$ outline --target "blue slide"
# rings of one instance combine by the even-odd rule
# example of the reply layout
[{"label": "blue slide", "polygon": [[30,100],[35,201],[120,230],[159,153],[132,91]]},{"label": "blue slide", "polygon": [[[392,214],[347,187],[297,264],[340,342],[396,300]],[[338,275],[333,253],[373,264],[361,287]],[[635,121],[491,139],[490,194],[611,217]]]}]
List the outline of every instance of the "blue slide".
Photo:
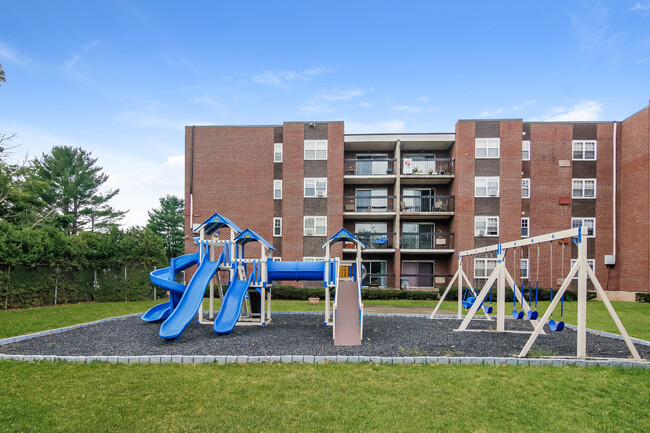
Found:
[{"label": "blue slide", "polygon": [[225,295],[217,317],[214,322],[214,332],[221,334],[226,334],[231,332],[239,318],[241,314],[242,305],[245,296],[254,276],[252,273],[247,280],[238,280],[235,276]]},{"label": "blue slide", "polygon": [[160,328],[159,337],[166,339],[176,339],[186,328],[201,307],[206,287],[224,260],[224,254],[221,254],[215,262],[208,260],[207,249],[202,261],[183,294],[181,299],[178,304]]},{"label": "blue slide", "polygon": [[144,321],[153,322],[168,318],[171,313],[180,300],[187,287],[180,283],[174,282],[175,274],[193,266],[198,262],[199,254],[197,253],[180,256],[171,260],[171,266],[155,270],[150,273],[150,281],[156,285],[171,292],[170,295],[170,301],[155,306],[150,309],[140,317]]}]

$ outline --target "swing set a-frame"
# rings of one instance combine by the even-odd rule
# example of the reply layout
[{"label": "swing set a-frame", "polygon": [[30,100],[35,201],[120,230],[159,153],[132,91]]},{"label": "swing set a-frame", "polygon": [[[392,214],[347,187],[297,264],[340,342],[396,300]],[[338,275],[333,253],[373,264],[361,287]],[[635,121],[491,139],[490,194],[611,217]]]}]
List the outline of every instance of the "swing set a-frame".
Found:
[{"label": "swing set a-frame", "polygon": [[[524,298],[523,294],[506,267],[506,255],[508,250],[528,246],[554,242],[564,239],[571,239],[577,245],[578,257],[546,311],[539,320],[528,320],[534,329],[518,357],[525,357],[538,336],[545,333],[543,327],[547,324],[555,309],[563,298],[566,291],[574,277],[577,276],[577,323],[576,327],[577,341],[576,358],[581,359],[587,358],[586,349],[587,280],[589,280],[602,300],[625,342],[634,360],[640,361],[641,359],[629,336],[596,277],[587,260],[587,237],[583,235],[583,227],[578,227],[570,229],[501,244],[458,252],[458,269],[429,318],[433,319],[455,281],[458,281],[458,319],[464,318],[462,322],[456,331],[472,331],[479,332],[483,330],[468,329],[469,324],[481,307],[486,318],[490,318],[484,304],[486,297],[496,282],[497,287],[496,332],[529,332],[523,331],[506,331],[505,326],[506,282],[514,291],[515,300],[519,300],[528,318],[530,307]],[[477,295],[462,268],[462,261],[478,254],[496,252],[496,266]],[[473,304],[466,315],[462,318],[462,293],[463,279],[475,297]]]}]

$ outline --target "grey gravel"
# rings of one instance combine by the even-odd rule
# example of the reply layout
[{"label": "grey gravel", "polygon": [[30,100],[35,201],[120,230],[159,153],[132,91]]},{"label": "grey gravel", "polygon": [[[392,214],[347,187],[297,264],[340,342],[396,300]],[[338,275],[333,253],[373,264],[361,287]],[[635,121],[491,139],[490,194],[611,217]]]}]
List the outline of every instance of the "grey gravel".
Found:
[{"label": "grey gravel", "polygon": [[[0,354],[75,356],[161,356],[160,362],[179,362],[195,355],[215,355],[229,357],[229,362],[236,362],[243,356],[274,356],[278,362],[288,355],[302,355],[307,362],[318,362],[324,359],[337,360],[336,355],[368,357],[373,360],[383,357],[407,357],[413,360],[424,357],[468,357],[463,363],[475,363],[469,357],[506,357],[517,356],[529,338],[529,334],[514,334],[491,332],[455,332],[461,321],[454,319],[429,319],[420,317],[364,316],[364,336],[362,345],[354,347],[338,347],[333,345],[332,328],[322,326],[322,317],[311,314],[289,314],[275,313],[269,326],[236,326],[232,333],[225,335],[215,334],[210,326],[191,323],[179,339],[172,341],[161,340],[158,336],[159,324],[143,322],[137,316],[99,323],[65,332],[53,334],[0,346]],[[540,335],[532,348],[534,356],[576,356],[576,332],[570,328],[556,334],[545,328],[547,335]],[[587,334],[587,352],[590,357],[628,358],[630,354],[623,341],[593,334]],[[532,331],[530,322],[506,320],[506,329]],[[472,321],[471,328],[489,330],[495,328],[495,322]],[[639,344],[635,345],[642,358],[650,359],[650,347]]]}]

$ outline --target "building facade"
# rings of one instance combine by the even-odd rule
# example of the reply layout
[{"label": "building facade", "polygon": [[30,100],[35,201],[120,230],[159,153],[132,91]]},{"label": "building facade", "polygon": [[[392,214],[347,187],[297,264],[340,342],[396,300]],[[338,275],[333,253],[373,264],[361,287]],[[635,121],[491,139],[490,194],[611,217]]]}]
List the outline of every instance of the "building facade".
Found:
[{"label": "building facade", "polygon": [[[459,120],[453,133],[411,134],[345,134],[343,122],[287,122],[280,126],[186,126],[186,248],[192,252],[191,228],[216,211],[234,220],[241,228],[251,228],[272,242],[282,260],[308,260],[323,257],[320,245],[342,226],[357,235],[368,247],[363,256],[368,274],[363,282],[368,286],[427,289],[445,286],[458,267],[456,252],[578,226],[587,227],[589,258],[598,278],[607,290],[632,292],[649,291],[650,271],[650,109],[646,107],[623,121],[595,122],[526,122],[521,119],[485,120]],[[552,251],[546,246],[509,252],[507,265],[518,284],[539,281],[540,287],[558,286],[578,252],[572,242],[559,241]],[[494,256],[483,255],[462,265],[478,286],[495,264]],[[341,245],[333,253],[347,259],[354,256],[353,245]]]}]

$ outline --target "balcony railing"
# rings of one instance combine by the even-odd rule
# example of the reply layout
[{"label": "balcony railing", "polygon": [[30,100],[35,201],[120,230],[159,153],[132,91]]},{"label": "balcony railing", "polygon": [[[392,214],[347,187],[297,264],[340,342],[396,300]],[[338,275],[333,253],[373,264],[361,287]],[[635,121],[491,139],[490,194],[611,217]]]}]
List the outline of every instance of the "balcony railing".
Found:
[{"label": "balcony railing", "polygon": [[362,287],[387,287],[387,282],[389,277],[393,277],[396,275],[393,273],[368,273],[362,282]]},{"label": "balcony railing", "polygon": [[351,212],[374,213],[389,212],[394,212],[394,206],[395,196],[380,196],[358,195],[353,196],[344,196],[344,212]]},{"label": "balcony railing", "polygon": [[407,289],[416,287],[421,288],[429,288],[445,286],[453,275],[441,274],[419,273],[421,274],[406,274],[402,273],[401,276],[400,287],[403,289]]},{"label": "balcony railing", "polygon": [[366,248],[371,249],[393,249],[393,237],[396,233],[376,233],[360,232],[355,234],[356,237],[365,244]]},{"label": "balcony railing", "polygon": [[394,169],[396,159],[394,158],[379,159],[359,158],[349,158],[344,160],[344,174],[347,175],[368,176],[373,175],[390,175],[395,174]]},{"label": "balcony railing", "polygon": [[447,196],[420,195],[416,196],[412,195],[402,195],[401,211],[407,213],[430,212],[453,212],[455,203],[454,196],[445,195]]},{"label": "balcony railing", "polygon": [[452,158],[431,158],[415,159],[403,158],[401,165],[401,174],[414,175],[454,175],[454,166]]},{"label": "balcony railing", "polygon": [[454,233],[434,232],[421,232],[419,233],[402,233],[401,240],[401,249],[426,250],[448,250],[454,248]]}]

